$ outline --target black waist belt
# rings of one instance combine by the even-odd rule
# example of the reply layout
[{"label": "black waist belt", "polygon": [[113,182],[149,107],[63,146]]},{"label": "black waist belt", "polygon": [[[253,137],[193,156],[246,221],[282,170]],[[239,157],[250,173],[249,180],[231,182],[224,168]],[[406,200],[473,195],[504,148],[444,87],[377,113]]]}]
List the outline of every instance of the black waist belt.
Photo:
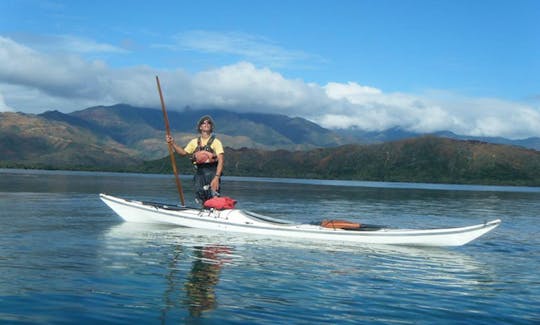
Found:
[{"label": "black waist belt", "polygon": [[219,165],[218,164],[217,162],[213,163],[197,164],[195,165],[197,169],[214,168],[215,168]]}]

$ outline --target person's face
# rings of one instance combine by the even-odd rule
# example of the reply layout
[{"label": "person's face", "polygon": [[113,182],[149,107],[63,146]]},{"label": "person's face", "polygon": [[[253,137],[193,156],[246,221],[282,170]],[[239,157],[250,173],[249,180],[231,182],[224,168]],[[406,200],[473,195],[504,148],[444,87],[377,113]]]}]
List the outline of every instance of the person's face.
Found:
[{"label": "person's face", "polygon": [[200,126],[200,130],[203,131],[211,131],[212,127],[212,123],[208,120],[204,120],[201,124]]}]

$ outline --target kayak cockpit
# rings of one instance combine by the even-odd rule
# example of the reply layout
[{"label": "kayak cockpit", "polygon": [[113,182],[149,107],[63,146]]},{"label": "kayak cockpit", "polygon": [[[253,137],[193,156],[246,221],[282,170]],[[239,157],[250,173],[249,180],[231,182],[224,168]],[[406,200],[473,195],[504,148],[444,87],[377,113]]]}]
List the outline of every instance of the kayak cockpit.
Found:
[{"label": "kayak cockpit", "polygon": [[255,220],[273,224],[278,225],[294,225],[297,223],[286,220],[271,217],[263,215],[250,211],[246,210],[242,210],[245,215],[250,218]]}]

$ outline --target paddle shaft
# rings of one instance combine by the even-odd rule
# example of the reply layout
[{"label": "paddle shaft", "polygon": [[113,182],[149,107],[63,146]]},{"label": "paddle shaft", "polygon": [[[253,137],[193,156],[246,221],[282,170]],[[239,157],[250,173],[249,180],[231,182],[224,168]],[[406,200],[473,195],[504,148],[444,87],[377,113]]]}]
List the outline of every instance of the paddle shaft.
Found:
[{"label": "paddle shaft", "polygon": [[[175,179],[180,199],[182,206],[185,206],[184,196],[180,179],[178,173],[173,149],[172,144],[168,143],[168,149],[171,161],[172,168],[175,176]],[[156,81],[161,103],[162,110],[164,118],[165,127],[167,136],[171,136],[169,122],[164,100],[163,97],[158,76],[156,76]]]}]

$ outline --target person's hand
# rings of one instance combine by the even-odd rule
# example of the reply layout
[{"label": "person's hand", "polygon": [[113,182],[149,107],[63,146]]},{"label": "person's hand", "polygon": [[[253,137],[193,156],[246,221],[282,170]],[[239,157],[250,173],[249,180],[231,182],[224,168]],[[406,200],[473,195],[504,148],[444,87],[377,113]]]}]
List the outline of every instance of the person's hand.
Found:
[{"label": "person's hand", "polygon": [[174,138],[172,136],[168,135],[166,137],[166,142],[169,144],[173,144],[174,142]]},{"label": "person's hand", "polygon": [[213,192],[218,192],[219,186],[219,177],[214,177],[212,180],[210,185]]}]

